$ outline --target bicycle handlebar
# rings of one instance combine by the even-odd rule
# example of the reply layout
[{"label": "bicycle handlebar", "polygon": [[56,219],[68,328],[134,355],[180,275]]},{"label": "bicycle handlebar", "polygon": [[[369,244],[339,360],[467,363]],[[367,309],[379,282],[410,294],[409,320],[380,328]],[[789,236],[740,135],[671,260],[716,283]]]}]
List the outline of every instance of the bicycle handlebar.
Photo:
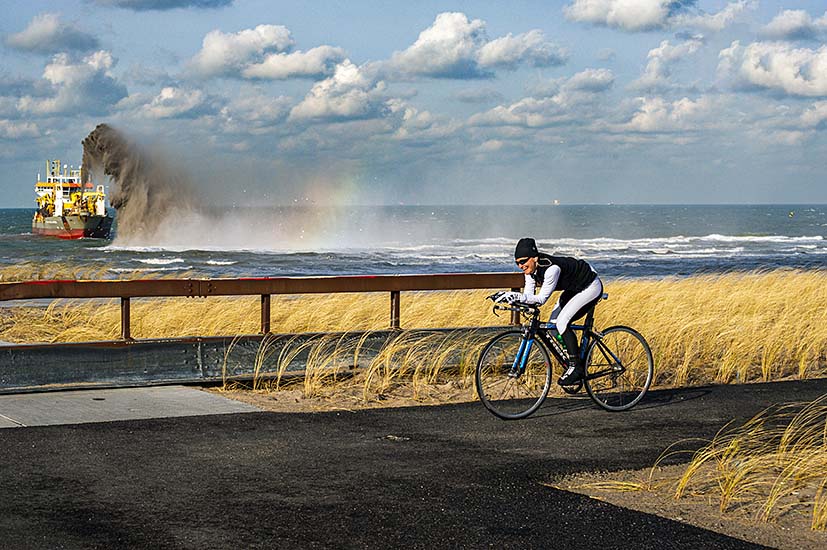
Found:
[{"label": "bicycle handlebar", "polygon": [[511,305],[503,305],[499,304],[495,304],[492,310],[496,316],[499,316],[496,311],[505,311],[518,312],[527,316],[531,316],[539,313],[539,309],[535,306],[520,303],[516,303]]},{"label": "bicycle handlebar", "polygon": [[539,306],[532,304],[528,304],[521,302],[514,302],[510,304],[495,301],[503,294],[502,290],[486,297],[495,302],[492,310],[494,314],[498,316],[497,311],[505,311],[518,312],[527,315],[534,315],[539,314]]}]

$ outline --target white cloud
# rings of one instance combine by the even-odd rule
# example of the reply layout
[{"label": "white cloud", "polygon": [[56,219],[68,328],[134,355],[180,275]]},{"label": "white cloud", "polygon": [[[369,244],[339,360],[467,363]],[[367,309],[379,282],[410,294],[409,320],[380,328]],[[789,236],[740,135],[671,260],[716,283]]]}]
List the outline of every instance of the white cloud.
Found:
[{"label": "white cloud", "polygon": [[513,37],[510,33],[506,36],[495,39],[483,45],[477,54],[477,59],[480,67],[487,68],[501,68],[514,69],[523,64],[527,64],[538,67],[558,65],[564,64],[568,57],[567,52],[555,45],[548,42],[543,32],[539,30],[533,30]]},{"label": "white cloud", "polygon": [[536,128],[571,123],[575,123],[579,120],[584,123],[596,114],[593,110],[579,111],[578,107],[591,104],[598,93],[608,90],[614,82],[614,75],[609,69],[587,69],[567,79],[560,79],[554,83],[554,94],[546,97],[532,97],[524,98],[508,106],[501,105],[482,113],[472,115],[467,122],[471,126],[517,126]]},{"label": "white cloud", "polygon": [[485,113],[474,115],[469,119],[469,124],[473,126],[519,126],[531,128],[539,128],[561,123],[571,120],[568,114],[556,98],[525,98],[508,106],[498,106]]},{"label": "white cloud", "polygon": [[202,48],[192,59],[190,65],[194,73],[202,77],[225,76],[236,75],[250,65],[259,62],[266,54],[274,52],[278,53],[287,51],[294,43],[289,30],[285,26],[275,25],[259,25],[253,29],[247,29],[234,33],[224,33],[219,30],[210,31],[203,39]]},{"label": "white cloud", "polygon": [[613,85],[615,78],[613,72],[608,69],[587,69],[574,75],[566,81],[561,87],[564,92],[578,91],[593,92],[593,93],[606,91]]},{"label": "white cloud", "polygon": [[751,86],[781,91],[789,95],[814,97],[819,96],[827,96],[827,45],[822,45],[819,49],[797,48],[786,42],[755,42],[743,47],[738,40],[719,54],[719,73],[722,77],[733,79],[735,86]]},{"label": "white cloud", "polygon": [[398,100],[392,100],[387,102],[389,111],[399,117],[398,125],[392,137],[396,140],[408,143],[415,143],[421,145],[429,145],[447,138],[461,128],[460,124],[442,116],[435,115],[428,111],[421,111],[410,105]]},{"label": "white cloud", "polygon": [[477,148],[477,152],[482,153],[494,153],[502,150],[505,145],[504,141],[496,139],[489,139],[480,144]]},{"label": "white cloud", "polygon": [[15,49],[32,52],[49,54],[68,51],[90,51],[99,47],[98,40],[92,35],[81,30],[74,25],[60,20],[60,15],[55,13],[45,13],[34,17],[27,27],[23,31],[9,35],[5,40],[6,45]]},{"label": "white cloud", "polygon": [[150,102],[142,107],[141,111],[144,115],[154,119],[185,118],[203,114],[203,110],[207,107],[207,96],[202,90],[190,90],[173,87],[164,87],[157,96],[153,98]]},{"label": "white cloud", "polygon": [[155,95],[149,93],[135,92],[137,93],[132,93],[118,101],[113,110],[120,112],[139,112],[145,105],[150,103],[154,99]]},{"label": "white cloud", "polygon": [[590,94],[606,91],[614,84],[615,78],[614,73],[608,69],[587,69],[568,78],[557,78],[534,83],[527,88],[532,97],[540,98],[558,96],[570,96],[579,92]]},{"label": "white cloud", "polygon": [[683,98],[673,102],[669,102],[660,97],[646,97],[638,99],[639,105],[629,121],[618,130],[646,133],[676,132],[700,129],[702,121],[708,118],[713,106],[712,101],[707,97],[702,97],[694,101],[688,98]]},{"label": "white cloud", "polygon": [[109,51],[98,51],[86,57],[79,63],[72,62],[67,54],[57,54],[44,70],[43,77],[50,87],[53,94],[45,97],[27,95],[20,98],[18,108],[22,111],[37,115],[58,114],[103,113],[127,95],[126,88],[111,76],[110,70],[116,63]]},{"label": "white cloud", "polygon": [[798,146],[800,145],[812,137],[812,132],[806,132],[795,130],[777,130],[764,135],[756,136],[756,137],[773,145]]},{"label": "white cloud", "polygon": [[251,92],[248,91],[234,98],[225,106],[221,109],[221,113],[226,123],[231,125],[238,124],[238,130],[244,129],[252,125],[259,127],[271,125],[287,118],[292,102],[291,98],[284,96],[272,96],[255,91]]},{"label": "white cloud", "polygon": [[720,11],[714,14],[707,14],[696,9],[690,12],[696,5],[696,0],[576,0],[564,8],[564,14],[570,20],[608,27],[630,32],[637,32],[676,27],[688,27],[714,31],[719,31],[734,22],[743,11],[755,5],[754,0],[739,0],[730,3]]},{"label": "white cloud", "polygon": [[307,52],[277,53],[267,55],[261,63],[250,64],[241,71],[242,76],[246,78],[271,79],[285,79],[293,77],[317,77],[331,74],[336,65],[346,57],[343,49],[325,45],[308,50]]},{"label": "white cloud", "polygon": [[827,124],[827,101],[820,101],[815,103],[806,111],[801,115],[800,120],[802,125],[807,128],[824,128]]},{"label": "white cloud", "polygon": [[564,8],[564,14],[570,20],[589,23],[629,31],[643,31],[666,27],[669,19],[673,11],[680,8],[686,3],[682,0],[575,0],[572,4]]},{"label": "white cloud", "polygon": [[465,14],[457,12],[445,12],[437,15],[433,24],[421,32],[414,44],[403,51],[395,52],[387,64],[389,69],[403,77],[412,76],[424,76],[438,78],[478,78],[491,76],[490,70],[498,68],[514,69],[523,64],[538,66],[561,65],[567,60],[567,53],[559,47],[547,41],[542,31],[534,30],[514,36],[510,34],[489,42],[485,32],[486,23],[480,19],[469,20]]},{"label": "white cloud", "polygon": [[477,51],[486,43],[484,22],[478,19],[470,21],[464,13],[446,13],[438,14],[433,24],[428,28],[421,32],[417,40],[406,50],[394,53],[390,62],[392,66],[403,73],[439,77],[454,77],[458,78],[479,76],[479,70],[475,59]]},{"label": "white cloud", "polygon": [[359,67],[347,60],[337,66],[332,76],[315,84],[303,100],[290,111],[289,120],[343,120],[378,117],[384,107],[385,99],[384,95],[385,85],[383,81],[378,81],[363,67]]},{"label": "white cloud", "polygon": [[36,137],[40,136],[40,131],[36,123],[28,122],[13,121],[0,119],[0,138],[9,139],[14,139]]},{"label": "white cloud", "polygon": [[821,17],[817,19],[813,19],[808,12],[801,10],[785,10],[780,13],[762,29],[762,34],[767,37],[772,39],[787,40],[807,39],[812,40],[818,39],[820,35],[827,33],[827,12]]},{"label": "white cloud", "polygon": [[566,80],[565,78],[552,78],[530,83],[526,88],[527,93],[532,96],[538,98],[554,96],[560,92],[561,86]]},{"label": "white cloud", "polygon": [[680,44],[673,45],[667,40],[662,41],[658,47],[649,51],[647,57],[647,64],[642,76],[629,85],[634,89],[667,89],[673,87],[670,81],[671,73],[671,68],[673,64],[697,52],[704,44],[702,36],[696,36]]},{"label": "white cloud", "polygon": [[730,3],[717,13],[711,14],[702,13],[698,14],[693,14],[681,13],[672,18],[671,23],[674,26],[686,27],[713,32],[719,32],[726,28],[738,20],[742,13],[749,9],[754,9],[757,5],[757,0],[739,0]]},{"label": "white cloud", "polygon": [[344,60],[346,56],[345,51],[341,48],[326,45],[319,46],[306,51],[292,51],[294,41],[289,30],[285,26],[271,25],[260,25],[252,29],[246,29],[230,35],[214,29],[204,37],[201,50],[194,56],[190,63],[190,69],[196,75],[202,77],[226,76],[253,79],[282,80],[295,77],[302,78],[322,77],[330,75],[337,64]]}]

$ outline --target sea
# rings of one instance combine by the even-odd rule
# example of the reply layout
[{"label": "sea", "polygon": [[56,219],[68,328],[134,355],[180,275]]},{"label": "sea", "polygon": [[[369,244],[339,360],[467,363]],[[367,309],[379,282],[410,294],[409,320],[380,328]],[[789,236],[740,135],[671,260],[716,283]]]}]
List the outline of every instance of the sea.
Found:
[{"label": "sea", "polygon": [[31,234],[32,209],[0,209],[0,269],[20,264],[59,265],[113,280],[123,276],[256,277],[384,274],[409,274],[516,271],[512,251],[519,237],[534,236],[541,251],[587,259],[604,278],[650,278],[785,268],[824,269],[827,259],[827,205],[689,205],[409,206],[318,207],[300,206],[237,208],[183,221],[165,220],[165,231],[143,238],[119,238],[116,222],[111,240],[86,239],[66,241]]}]

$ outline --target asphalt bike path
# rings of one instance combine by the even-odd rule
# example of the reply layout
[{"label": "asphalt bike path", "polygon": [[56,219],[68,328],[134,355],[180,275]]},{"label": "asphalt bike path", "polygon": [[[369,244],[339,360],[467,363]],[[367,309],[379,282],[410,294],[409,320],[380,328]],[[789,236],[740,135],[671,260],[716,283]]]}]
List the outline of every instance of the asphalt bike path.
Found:
[{"label": "asphalt bike path", "polygon": [[0,429],[0,548],[149,548],[168,549],[245,548],[583,548],[663,549],[758,548],[752,544],[664,518],[624,509],[580,495],[550,488],[543,483],[565,473],[650,467],[668,445],[684,438],[711,438],[727,421],[744,421],[773,403],[811,400],[827,392],[827,380],[734,386],[719,386],[652,392],[634,410],[622,413],[603,412],[586,397],[551,399],[531,418],[507,423],[492,416],[479,403],[346,412],[291,414],[258,412]]}]

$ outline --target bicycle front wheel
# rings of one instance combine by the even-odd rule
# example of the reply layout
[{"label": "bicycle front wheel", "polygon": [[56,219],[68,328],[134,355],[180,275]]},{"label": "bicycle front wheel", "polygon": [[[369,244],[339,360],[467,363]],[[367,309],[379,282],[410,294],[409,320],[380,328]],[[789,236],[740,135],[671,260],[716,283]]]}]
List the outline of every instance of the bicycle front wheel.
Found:
[{"label": "bicycle front wheel", "polygon": [[476,372],[476,387],[480,400],[487,409],[500,418],[508,420],[524,418],[536,411],[545,399],[550,387],[552,370],[550,357],[544,345],[539,340],[525,341],[522,331],[510,331],[494,337],[483,350],[478,361]]},{"label": "bicycle front wheel", "polygon": [[650,387],[653,377],[653,357],[648,344],[638,332],[628,327],[616,326],[602,331],[602,337],[596,338],[589,347],[586,359],[586,370],[585,387],[591,399],[604,409],[611,411],[619,411],[628,410],[640,401]]}]

